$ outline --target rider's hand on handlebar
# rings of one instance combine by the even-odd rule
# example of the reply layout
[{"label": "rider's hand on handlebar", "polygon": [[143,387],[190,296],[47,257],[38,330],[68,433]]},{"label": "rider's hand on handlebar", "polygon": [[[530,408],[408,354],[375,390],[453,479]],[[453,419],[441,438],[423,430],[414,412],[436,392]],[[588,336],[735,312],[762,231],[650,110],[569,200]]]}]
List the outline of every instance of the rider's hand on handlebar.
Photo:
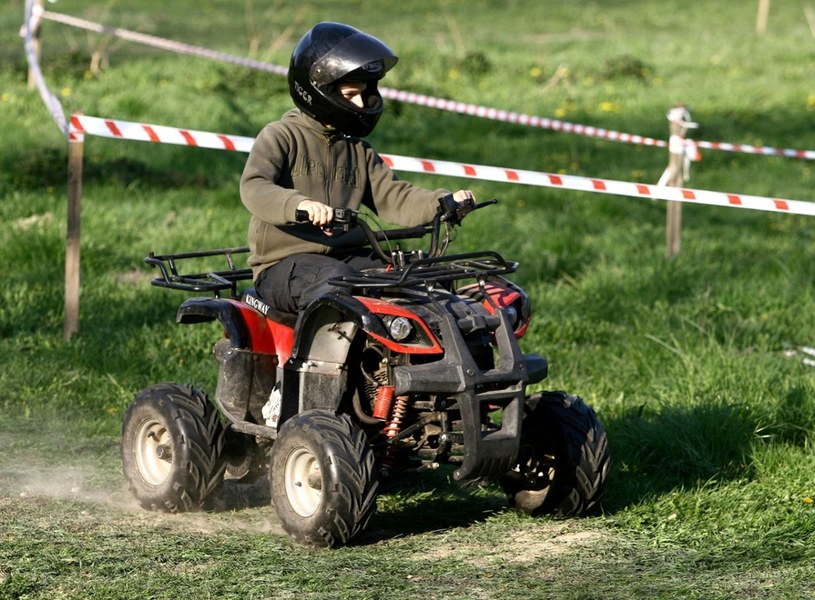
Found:
[{"label": "rider's hand on handlebar", "polygon": [[296,209],[308,212],[308,220],[314,225],[323,229],[324,234],[331,237],[334,233],[329,226],[334,217],[334,209],[328,205],[309,199],[300,202]]},{"label": "rider's hand on handlebar", "polygon": [[444,222],[451,222],[455,224],[460,224],[461,220],[470,212],[476,208],[475,196],[473,192],[469,190],[460,190],[456,192],[439,199],[440,203],[440,209],[443,214],[441,220]]},{"label": "rider's hand on handlebar", "polygon": [[475,194],[470,190],[459,190],[453,194],[453,199],[460,204],[467,204],[474,205],[476,201]]}]

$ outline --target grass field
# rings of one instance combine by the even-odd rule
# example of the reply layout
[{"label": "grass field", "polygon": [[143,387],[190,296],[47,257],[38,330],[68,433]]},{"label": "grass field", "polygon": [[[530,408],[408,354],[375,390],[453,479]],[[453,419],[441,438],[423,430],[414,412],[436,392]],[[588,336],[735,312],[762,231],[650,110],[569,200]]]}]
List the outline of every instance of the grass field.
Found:
[{"label": "grass field", "polygon": [[[247,489],[227,485],[214,512],[175,516],[143,512],[129,496],[120,472],[119,439],[123,411],[139,389],[160,381],[190,382],[213,393],[217,367],[210,354],[217,326],[176,327],[173,315],[184,294],[151,287],[146,254],[242,245],[248,218],[236,193],[244,154],[86,138],[82,224],[82,313],[79,334],[66,341],[62,334],[67,146],[36,93],[28,90],[21,38],[23,0],[0,3],[0,467],[0,598],[799,598],[815,596],[815,371],[800,348],[815,345],[814,231],[811,217],[684,205],[681,255],[665,258],[665,204],[646,200],[405,173],[404,178],[429,187],[472,187],[481,198],[500,198],[499,205],[470,216],[455,245],[460,250],[490,247],[523,264],[516,279],[533,297],[536,314],[523,348],[547,355],[551,370],[544,387],[580,394],[595,408],[608,433],[614,465],[601,515],[579,520],[532,519],[508,511],[499,489],[463,493],[442,472],[381,496],[372,526],[358,545],[329,552],[297,547],[281,532],[263,484]],[[535,0],[339,1],[57,1],[46,9],[283,65],[294,43],[314,21],[343,20],[382,37],[402,58],[384,83],[390,87],[663,139],[669,134],[665,113],[676,102],[685,102],[701,128],[690,135],[698,139],[811,150],[815,128],[815,37],[808,0],[773,2],[765,35],[755,33],[757,2],[687,2],[646,0],[557,3]],[[45,21],[42,60],[46,79],[68,112],[252,136],[291,105],[283,78],[197,58],[174,55]],[[392,102],[370,141],[383,153],[654,183],[668,162],[664,150],[545,131]],[[690,188],[814,201],[812,161],[706,151],[692,168]]]}]

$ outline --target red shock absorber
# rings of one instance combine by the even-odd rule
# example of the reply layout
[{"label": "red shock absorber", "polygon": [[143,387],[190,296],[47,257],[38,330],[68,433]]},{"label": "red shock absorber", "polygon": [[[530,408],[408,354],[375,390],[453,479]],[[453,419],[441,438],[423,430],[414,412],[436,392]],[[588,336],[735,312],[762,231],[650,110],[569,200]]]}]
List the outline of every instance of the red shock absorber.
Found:
[{"label": "red shock absorber", "polygon": [[377,419],[385,421],[389,419],[394,393],[394,386],[382,385],[377,388],[376,398],[373,409],[373,416]]},{"label": "red shock absorber", "polygon": [[392,416],[385,428],[385,433],[388,438],[393,438],[399,433],[401,424],[404,418],[407,408],[409,397],[405,395],[403,395],[396,398]]}]

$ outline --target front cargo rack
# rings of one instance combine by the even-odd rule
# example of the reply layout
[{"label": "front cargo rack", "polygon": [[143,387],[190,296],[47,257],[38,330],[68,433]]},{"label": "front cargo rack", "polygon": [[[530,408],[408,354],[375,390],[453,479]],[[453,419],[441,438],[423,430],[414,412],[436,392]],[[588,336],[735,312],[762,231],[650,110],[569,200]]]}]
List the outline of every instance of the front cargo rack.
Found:
[{"label": "front cargo rack", "polygon": [[[152,279],[151,284],[160,287],[182,290],[190,292],[209,292],[219,296],[219,292],[228,289],[233,297],[237,297],[237,282],[252,280],[252,270],[248,268],[236,268],[235,255],[248,254],[249,247],[239,247],[161,255],[156,255],[152,252],[144,259],[146,263],[158,268],[161,273],[161,277]],[[183,274],[179,273],[178,262],[221,256],[225,259],[227,268],[222,270]]]},{"label": "front cargo rack", "polygon": [[486,277],[511,273],[517,270],[518,263],[507,260],[495,251],[474,252],[436,257],[428,257],[412,260],[404,268],[391,270],[374,270],[363,272],[356,276],[346,276],[330,279],[334,285],[350,288],[391,288],[429,285],[469,279],[482,279]]},{"label": "front cargo rack", "polygon": [[[387,288],[406,287],[472,279],[480,279],[494,275],[501,275],[514,272],[518,266],[516,262],[508,261],[496,252],[483,252],[414,259],[404,267],[391,270],[377,269],[362,272],[358,275],[333,278],[329,281],[335,285],[347,288]],[[237,282],[252,280],[252,269],[235,267],[235,255],[248,254],[248,246],[161,255],[150,253],[145,262],[158,268],[162,276],[151,280],[152,285],[191,292],[209,292],[219,296],[219,292],[229,289],[233,297],[237,297]],[[218,256],[223,257],[228,269],[195,273],[179,273],[179,262]]]}]

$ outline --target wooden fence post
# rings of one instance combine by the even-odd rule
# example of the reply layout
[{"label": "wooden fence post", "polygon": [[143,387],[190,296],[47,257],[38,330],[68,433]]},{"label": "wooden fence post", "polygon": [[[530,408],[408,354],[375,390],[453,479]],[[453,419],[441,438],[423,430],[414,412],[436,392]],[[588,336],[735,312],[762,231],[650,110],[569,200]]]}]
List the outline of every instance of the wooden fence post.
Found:
[{"label": "wooden fence post", "polygon": [[70,131],[68,145],[68,194],[65,272],[65,304],[64,333],[65,339],[70,339],[79,329],[80,277],[80,234],[83,156],[84,150],[84,135]]},{"label": "wooden fence post", "polygon": [[[659,180],[658,185],[665,185],[673,187],[682,187],[687,178],[686,165],[687,155],[685,136],[687,129],[698,126],[690,120],[690,115],[686,107],[680,104],[673,107],[667,114],[670,126],[669,151],[669,161],[668,166]],[[668,258],[675,258],[680,253],[681,244],[682,203],[677,201],[668,201],[666,215],[666,254]]]},{"label": "wooden fence post", "polygon": [[756,24],[756,32],[760,35],[765,33],[767,29],[770,6],[770,0],[759,0]]}]

